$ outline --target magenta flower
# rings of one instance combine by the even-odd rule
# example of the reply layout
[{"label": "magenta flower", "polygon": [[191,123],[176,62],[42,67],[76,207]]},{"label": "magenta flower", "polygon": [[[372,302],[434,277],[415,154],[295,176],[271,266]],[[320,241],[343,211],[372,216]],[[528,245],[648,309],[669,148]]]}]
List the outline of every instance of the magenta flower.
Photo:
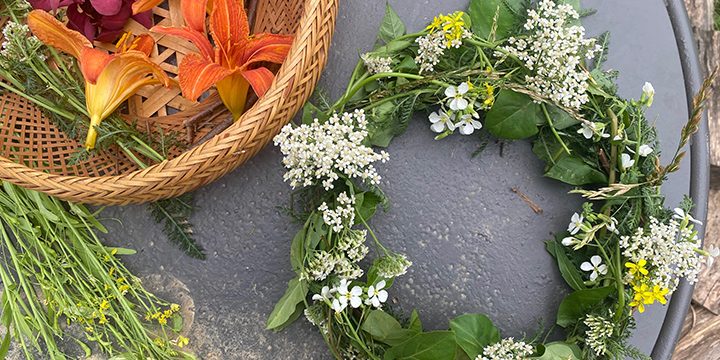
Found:
[{"label": "magenta flower", "polygon": [[123,33],[123,29],[128,20],[132,18],[147,28],[152,27],[152,14],[150,10],[136,15],[132,15],[132,5],[136,0],[28,0],[33,8],[48,11],[55,11],[60,8],[66,7],[69,28],[80,32],[91,41],[114,42]]}]

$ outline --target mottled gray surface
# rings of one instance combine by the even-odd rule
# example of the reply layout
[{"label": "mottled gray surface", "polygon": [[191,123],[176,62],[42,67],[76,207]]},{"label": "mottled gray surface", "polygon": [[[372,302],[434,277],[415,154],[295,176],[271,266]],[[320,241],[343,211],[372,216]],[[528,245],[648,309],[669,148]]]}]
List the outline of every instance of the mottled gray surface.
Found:
[{"label": "mottled gray surface", "polygon": [[[491,142],[478,158],[469,157],[481,142],[475,137],[454,136],[436,143],[421,115],[405,134],[390,146],[391,162],[381,168],[385,189],[393,204],[389,212],[378,216],[373,223],[378,235],[392,248],[407,253],[416,264],[391,292],[391,298],[404,308],[417,307],[426,326],[443,329],[452,316],[466,312],[484,312],[497,322],[504,336],[533,335],[541,324],[550,326],[565,289],[551,257],[544,252],[543,241],[563,228],[581,201],[565,193],[570,189],[541,177],[542,164],[533,157],[528,142],[506,143],[501,157],[499,144]],[[193,218],[198,240],[208,249],[207,261],[190,260],[169,244],[143,207],[110,208],[104,213],[123,222],[108,221],[113,242],[138,249],[140,254],[125,259],[131,268],[142,275],[157,274],[177,278],[188,287],[196,308],[191,344],[203,359],[328,359],[322,339],[308,323],[301,321],[279,334],[264,331],[264,321],[292,276],[288,258],[290,239],[298,227],[277,209],[288,202],[289,189],[283,182],[279,151],[269,147],[240,169],[196,193],[199,210]],[[638,98],[644,81],[652,81],[657,91],[656,101],[648,116],[656,120],[665,152],[671,152],[687,113],[682,74],[672,30],[662,1],[584,0],[584,6],[598,9],[598,13],[584,22],[592,35],[607,30],[613,31],[609,66],[621,70],[620,87],[622,95]],[[341,91],[360,52],[370,49],[384,10],[385,0],[343,0],[329,63],[320,86],[336,95]],[[436,14],[464,8],[468,0],[390,0],[412,31],[418,29]],[[649,354],[664,317],[664,308],[655,306],[641,316],[639,329],[644,335],[633,341]],[[689,173],[687,166],[664,186],[673,205],[688,191]],[[541,216],[534,213],[510,189],[517,186],[545,210]]]}]

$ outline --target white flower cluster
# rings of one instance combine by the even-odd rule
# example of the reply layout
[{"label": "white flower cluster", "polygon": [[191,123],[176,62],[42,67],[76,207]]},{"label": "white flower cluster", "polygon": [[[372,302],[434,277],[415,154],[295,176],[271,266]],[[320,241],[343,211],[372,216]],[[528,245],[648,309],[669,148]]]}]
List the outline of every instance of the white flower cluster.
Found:
[{"label": "white flower cluster", "polygon": [[380,277],[388,279],[392,279],[404,275],[412,264],[412,262],[408,260],[406,256],[402,254],[391,254],[379,258],[375,261],[374,265],[377,270]]},{"label": "white flower cluster", "polygon": [[365,244],[367,233],[365,230],[349,230],[340,238],[336,247],[332,252],[321,250],[313,253],[307,265],[306,272],[313,280],[318,281],[325,280],[333,271],[340,279],[356,279],[360,277],[364,274],[363,270],[356,264],[367,256],[369,249]]},{"label": "white flower cluster", "polygon": [[526,76],[525,80],[529,88],[557,103],[569,108],[578,109],[588,101],[587,92],[589,75],[587,71],[581,68],[582,58],[592,59],[600,49],[594,39],[586,39],[584,27],[577,25],[570,25],[571,21],[579,18],[579,14],[569,4],[557,4],[552,0],[540,0],[537,9],[528,10],[528,20],[523,27],[530,32],[527,38],[518,38],[512,37],[508,39],[509,45],[501,48],[505,52],[499,51],[494,54],[499,57],[504,57],[509,54],[519,59],[534,74]]},{"label": "white flower cluster", "polygon": [[382,308],[382,304],[386,302],[388,298],[388,294],[385,289],[386,283],[383,279],[376,284],[365,287],[356,286],[350,287],[352,282],[344,279],[342,279],[337,286],[331,287],[325,286],[321,289],[321,293],[312,296],[312,300],[316,301],[320,301],[331,307],[337,313],[343,312],[348,306],[355,309],[366,306],[371,306],[377,309]]},{"label": "white flower cluster", "polygon": [[317,119],[310,125],[304,124],[296,128],[288,124],[274,139],[275,146],[279,145],[283,156],[283,164],[288,170],[284,176],[284,180],[289,182],[293,188],[301,186],[310,186],[320,182],[327,191],[334,187],[333,182],[342,174],[350,178],[359,178],[373,185],[378,184],[381,178],[372,164],[377,161],[386,162],[390,156],[385,152],[375,153],[373,149],[362,144],[367,135],[367,123],[364,112],[360,109],[352,113],[345,113],[341,116],[335,114],[326,123],[320,123]]},{"label": "white flower cluster", "polygon": [[432,72],[447,48],[447,43],[445,39],[445,34],[442,32],[434,32],[418,38],[416,40],[419,47],[418,54],[415,59],[415,61],[420,67],[419,73]]},{"label": "white flower cluster", "polygon": [[524,360],[533,354],[534,350],[532,346],[521,341],[515,341],[511,336],[510,338],[506,338],[497,343],[485,347],[482,355],[478,355],[475,360]]},{"label": "white flower cluster", "polygon": [[0,67],[6,69],[18,63],[28,62],[32,56],[37,57],[41,60],[45,60],[45,55],[38,53],[38,49],[42,48],[43,44],[37,37],[31,35],[30,29],[27,25],[14,22],[7,23],[2,32],[4,40],[0,50]]},{"label": "white flower cluster", "polygon": [[355,212],[355,196],[348,196],[346,192],[343,192],[338,195],[337,200],[339,206],[334,209],[329,209],[327,204],[324,201],[317,210],[322,212],[323,220],[326,224],[332,227],[333,231],[337,233],[346,227],[350,227],[354,224]]},{"label": "white flower cluster", "polygon": [[434,71],[434,67],[438,64],[445,51],[449,48],[460,48],[464,39],[472,38],[472,33],[467,29],[466,24],[463,18],[464,13],[460,12],[447,15],[441,15],[435,18],[432,24],[425,30],[429,30],[429,34],[415,39],[419,47],[418,54],[415,59],[415,63],[420,67],[419,73],[430,72]]},{"label": "white flower cluster", "polygon": [[694,219],[680,209],[676,209],[676,215],[666,224],[651,217],[647,232],[644,228],[638,228],[635,234],[631,236],[621,236],[620,245],[623,250],[623,255],[635,263],[644,260],[648,263],[650,284],[669,289],[669,295],[676,289],[680,278],[685,278],[691,283],[695,283],[703,261],[700,251],[701,243],[693,226]]},{"label": "white flower cluster", "polygon": [[393,60],[389,57],[383,57],[373,56],[368,53],[361,55],[361,59],[362,59],[367,69],[371,74],[388,73],[392,72],[392,66]]},{"label": "white flower cluster", "polygon": [[606,354],[608,341],[612,337],[614,330],[613,322],[601,316],[591,315],[590,314],[585,317],[584,324],[589,328],[586,332],[586,343],[598,357],[602,356]]}]

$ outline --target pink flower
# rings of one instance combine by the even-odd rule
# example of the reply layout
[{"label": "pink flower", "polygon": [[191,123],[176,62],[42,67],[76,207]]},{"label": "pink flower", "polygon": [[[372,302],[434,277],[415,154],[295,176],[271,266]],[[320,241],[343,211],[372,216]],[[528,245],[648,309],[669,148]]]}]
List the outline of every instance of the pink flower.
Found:
[{"label": "pink flower", "polygon": [[136,0],[28,0],[33,8],[48,11],[55,11],[60,8],[67,7],[68,28],[81,32],[89,41],[114,42],[123,33],[123,29],[128,20],[132,18],[147,28],[152,27],[152,14],[150,10],[136,15],[132,15],[132,5]]}]

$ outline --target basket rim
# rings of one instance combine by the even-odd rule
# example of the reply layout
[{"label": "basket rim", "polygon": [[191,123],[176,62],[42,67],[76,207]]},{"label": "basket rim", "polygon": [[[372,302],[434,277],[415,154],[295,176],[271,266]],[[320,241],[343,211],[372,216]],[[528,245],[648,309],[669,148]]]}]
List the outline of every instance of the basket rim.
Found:
[{"label": "basket rim", "polygon": [[[277,116],[282,103],[286,101],[292,89],[299,85],[294,82],[302,72],[315,70],[318,74],[309,80],[314,88],[327,61],[328,51],[337,16],[338,0],[307,0],[289,53],[276,75],[267,93],[229,127],[209,140],[185,151],[174,158],[140,169],[117,175],[89,176],[76,176],[46,173],[16,162],[0,155],[0,179],[66,200],[99,205],[122,205],[160,200],[177,196],[212,182],[241,165],[230,162],[226,169],[207,174],[203,171],[240,155],[252,156],[267,145],[267,140],[259,146],[247,149],[243,146],[259,135],[257,128],[242,139],[234,139],[232,135],[247,131],[246,119],[271,110],[266,119],[272,119]],[[192,162],[195,170],[189,177],[186,169],[173,176],[160,174],[175,168],[182,169]],[[329,30],[319,36],[305,29],[317,23],[328,26]],[[317,45],[321,45],[319,65],[305,59]],[[308,98],[305,94],[301,102],[288,118],[283,120],[283,125],[288,122]],[[193,175],[203,178],[187,186],[183,186]],[[102,185],[112,184],[111,189]],[[72,189],[81,186],[82,190]],[[285,83],[279,84],[281,78]],[[328,20],[320,23],[320,19]]]}]

